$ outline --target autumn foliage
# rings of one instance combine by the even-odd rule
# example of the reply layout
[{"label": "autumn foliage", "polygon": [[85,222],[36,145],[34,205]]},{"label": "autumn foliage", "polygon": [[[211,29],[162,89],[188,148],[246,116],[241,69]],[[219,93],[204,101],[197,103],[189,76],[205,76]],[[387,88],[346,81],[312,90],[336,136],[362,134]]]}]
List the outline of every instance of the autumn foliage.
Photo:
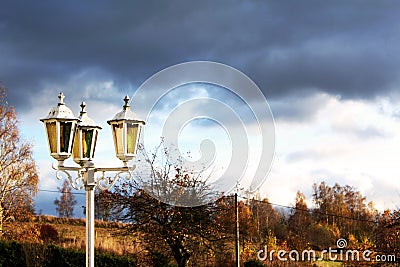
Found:
[{"label": "autumn foliage", "polygon": [[19,133],[17,116],[13,107],[8,105],[5,99],[6,90],[0,83],[0,235],[2,234],[4,221],[12,219],[23,219],[29,216],[33,213],[33,197],[37,194],[38,177],[35,162],[32,156],[32,144],[21,139]]}]

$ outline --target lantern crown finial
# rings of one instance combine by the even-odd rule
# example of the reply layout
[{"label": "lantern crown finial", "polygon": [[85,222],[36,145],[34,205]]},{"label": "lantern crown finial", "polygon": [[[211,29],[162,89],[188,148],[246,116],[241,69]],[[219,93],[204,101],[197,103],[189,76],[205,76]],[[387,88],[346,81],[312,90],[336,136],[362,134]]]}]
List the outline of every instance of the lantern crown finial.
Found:
[{"label": "lantern crown finial", "polygon": [[81,109],[80,115],[81,113],[81,115],[85,113],[86,113],[86,104],[83,100],[83,103],[82,101],[80,105]]},{"label": "lantern crown finial", "polygon": [[124,99],[123,99],[125,103],[124,107],[123,105],[124,110],[129,110],[130,108],[130,107],[129,103],[130,99],[128,95],[126,95]]},{"label": "lantern crown finial", "polygon": [[58,96],[59,100],[58,106],[63,105],[65,105],[64,101],[65,95],[64,96],[63,92],[60,92]]}]

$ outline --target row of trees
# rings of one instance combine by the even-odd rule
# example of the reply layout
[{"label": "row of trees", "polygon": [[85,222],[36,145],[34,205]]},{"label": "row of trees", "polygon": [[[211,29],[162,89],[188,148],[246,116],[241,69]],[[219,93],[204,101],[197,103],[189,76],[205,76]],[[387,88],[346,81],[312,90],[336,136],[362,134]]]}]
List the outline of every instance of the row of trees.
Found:
[{"label": "row of trees", "polygon": [[[369,250],[382,253],[399,255],[400,242],[399,211],[386,211],[380,214],[371,203],[365,204],[365,198],[354,188],[337,184],[331,187],[323,183],[314,184],[313,209],[308,208],[306,198],[301,192],[297,193],[294,207],[276,207],[267,200],[245,199],[239,202],[240,244],[243,260],[255,259],[258,250],[266,245],[271,249],[299,250],[312,249],[317,251],[336,247],[336,241],[340,238],[346,238],[349,249]],[[219,266],[229,266],[229,262],[233,262],[234,254],[234,209],[234,198],[229,196],[207,205],[191,208],[174,207],[158,201],[139,189],[133,189],[126,185],[123,190],[119,189],[114,192],[99,192],[96,198],[98,203],[96,216],[104,220],[121,220],[127,222],[126,234],[141,233],[147,255],[157,262],[162,258],[166,261],[174,259],[178,266],[196,266],[196,262],[208,263]],[[333,197],[329,194],[325,195],[325,191],[335,192]],[[333,211],[339,203],[343,209]]]}]

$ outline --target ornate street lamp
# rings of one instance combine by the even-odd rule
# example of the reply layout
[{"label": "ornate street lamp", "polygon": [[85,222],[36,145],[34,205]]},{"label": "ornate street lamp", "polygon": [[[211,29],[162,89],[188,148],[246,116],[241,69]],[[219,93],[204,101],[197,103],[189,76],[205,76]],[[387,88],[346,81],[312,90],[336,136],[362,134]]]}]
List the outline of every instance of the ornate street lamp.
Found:
[{"label": "ornate street lamp", "polygon": [[101,128],[100,126],[96,125],[94,121],[90,118],[89,118],[85,109],[86,107],[86,103],[82,101],[81,106],[81,110],[79,118],[79,122],[77,126],[77,130],[75,134],[73,149],[73,159],[77,164],[83,165],[84,163],[93,159],[94,155],[97,138],[98,133]]},{"label": "ornate street lamp", "polygon": [[63,166],[63,161],[71,156],[72,147],[76,126],[79,119],[74,116],[71,110],[67,107],[63,101],[64,99],[64,94],[60,93],[58,97],[59,101],[58,105],[52,108],[49,113],[47,117],[41,120],[44,124],[46,129],[47,137],[50,151],[50,155],[58,161],[60,166]]},{"label": "ornate street lamp", "polygon": [[[114,138],[116,156],[123,162],[123,167],[99,168],[95,167],[92,161],[94,155],[98,133],[101,128],[93,120],[89,118],[85,110],[86,104],[82,101],[80,116],[79,118],[75,118],[71,110],[63,103],[64,95],[60,92],[58,105],[50,110],[49,115],[45,118],[41,120],[45,125],[50,152],[50,155],[58,161],[58,165],[53,165],[58,179],[62,178],[61,174],[66,175],[72,187],[78,190],[85,188],[86,194],[86,267],[94,267],[94,190],[96,187],[102,190],[107,190],[113,186],[119,178],[125,175],[125,179],[129,180],[132,176],[130,172],[136,167],[128,167],[127,162],[134,158],[138,144],[141,128],[144,124],[144,121],[138,119],[130,109],[129,103],[129,97],[124,97],[125,104],[122,111],[115,115],[113,119],[107,122],[111,125]],[[73,160],[81,166],[78,167],[68,166],[64,166],[64,160],[69,158],[73,154]],[[117,172],[113,178],[107,177],[104,173],[109,172]],[[77,171],[77,177],[73,179],[69,171]],[[101,171],[102,175],[96,179],[94,174]]]},{"label": "ornate street lamp", "polygon": [[125,166],[126,166],[127,161],[131,160],[135,155],[138,142],[140,136],[141,128],[145,123],[144,121],[138,119],[136,115],[130,110],[129,99],[128,95],[124,97],[125,104],[122,111],[116,114],[112,120],[106,121],[111,125],[114,139],[115,151],[117,158],[123,161]]}]

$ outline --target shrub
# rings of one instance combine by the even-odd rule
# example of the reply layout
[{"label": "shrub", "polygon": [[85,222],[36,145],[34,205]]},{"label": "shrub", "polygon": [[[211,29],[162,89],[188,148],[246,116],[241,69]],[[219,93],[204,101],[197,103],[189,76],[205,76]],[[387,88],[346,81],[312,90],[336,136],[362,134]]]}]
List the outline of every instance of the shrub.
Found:
[{"label": "shrub", "polygon": [[57,241],[59,236],[58,233],[57,229],[53,226],[49,224],[42,224],[40,228],[40,237],[45,243],[53,241]]},{"label": "shrub", "polygon": [[[56,266],[59,267],[78,267],[85,266],[85,252],[72,249],[66,249],[53,245],[49,245],[30,243],[19,243],[15,241],[5,241],[0,240],[0,266],[15,267],[37,266],[50,267]],[[107,253],[96,253],[95,260],[95,267],[133,267],[137,266],[135,258],[131,257],[118,256]]]},{"label": "shrub", "polygon": [[0,266],[21,267],[26,266],[21,244],[15,241],[11,241],[11,242],[2,240],[1,242],[0,240]]}]

